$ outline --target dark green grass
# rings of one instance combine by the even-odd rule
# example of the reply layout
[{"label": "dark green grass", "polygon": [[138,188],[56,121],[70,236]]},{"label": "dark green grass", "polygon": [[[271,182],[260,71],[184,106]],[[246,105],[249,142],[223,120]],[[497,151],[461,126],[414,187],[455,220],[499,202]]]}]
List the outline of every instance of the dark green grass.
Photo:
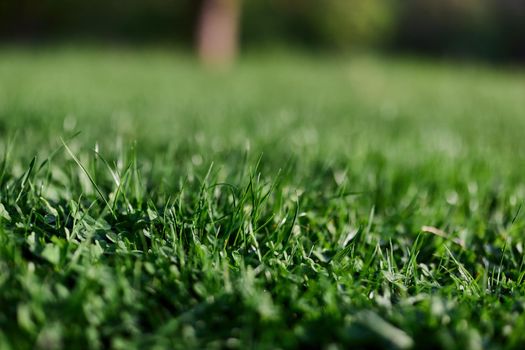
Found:
[{"label": "dark green grass", "polygon": [[521,348],[525,345],[524,246],[525,214],[520,210],[525,199],[525,75],[523,71],[403,60],[390,61],[364,57],[351,59],[309,59],[291,55],[247,56],[231,74],[204,72],[186,56],[164,51],[103,51],[99,49],[24,50],[2,49],[0,57],[0,349],[139,348],[444,348],[448,349]]}]

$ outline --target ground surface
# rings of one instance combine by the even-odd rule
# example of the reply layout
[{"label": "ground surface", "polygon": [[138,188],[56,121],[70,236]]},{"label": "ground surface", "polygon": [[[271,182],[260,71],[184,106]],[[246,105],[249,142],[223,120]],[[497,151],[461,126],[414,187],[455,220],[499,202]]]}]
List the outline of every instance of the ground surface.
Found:
[{"label": "ground surface", "polygon": [[308,59],[290,55],[247,56],[231,74],[204,72],[186,56],[162,51],[50,50],[2,49],[0,61],[0,348],[94,348],[265,348],[373,346],[391,348],[522,348],[525,344],[524,248],[525,210],[520,210],[525,198],[525,74],[521,70],[400,60],[390,61],[371,58],[337,59]]}]

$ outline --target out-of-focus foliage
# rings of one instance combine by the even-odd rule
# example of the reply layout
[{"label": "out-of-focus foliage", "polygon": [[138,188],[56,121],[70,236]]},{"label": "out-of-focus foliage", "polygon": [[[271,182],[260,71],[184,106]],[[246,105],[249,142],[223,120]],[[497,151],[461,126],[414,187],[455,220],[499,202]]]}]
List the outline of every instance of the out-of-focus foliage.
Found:
[{"label": "out-of-focus foliage", "polygon": [[525,48],[523,44],[525,37],[525,2],[520,0],[405,0],[398,3],[398,16],[396,20],[396,37],[393,43],[394,47],[433,53],[441,53],[484,56],[493,58],[516,57],[525,57]]},{"label": "out-of-focus foliage", "polygon": [[382,42],[393,29],[394,15],[392,2],[383,0],[261,0],[253,0],[244,2],[244,16],[242,25],[244,30],[244,39],[247,44],[260,41],[273,42],[291,41],[310,46],[321,46],[327,48],[348,49],[357,46],[371,46]]},{"label": "out-of-focus foliage", "polygon": [[52,39],[56,38],[65,39],[77,38],[92,39],[123,39],[133,41],[170,39],[179,42],[184,42],[191,39],[196,15],[199,6],[198,1],[186,0],[93,0],[85,2],[70,0],[0,0],[0,35],[6,39]]},{"label": "out-of-focus foliage", "polygon": [[[241,39],[244,46],[251,47],[276,43],[318,49],[353,49],[364,46],[394,50],[404,50],[442,55],[478,56],[492,58],[525,58],[525,1],[521,0],[240,0],[242,7]],[[134,41],[157,41],[192,46],[201,0],[129,0],[125,2],[118,0],[95,0],[85,3],[69,0],[1,0],[0,5],[0,38],[9,40],[74,39],[83,38]]]},{"label": "out-of-focus foliage", "polygon": [[392,8],[388,1],[380,0],[355,0],[351,1],[339,0],[329,0],[325,1],[318,1],[318,6],[323,7],[319,9],[322,14],[318,19],[319,29],[324,35],[325,40],[334,44],[338,47],[346,48],[351,47],[355,44],[359,45],[364,44],[376,44],[381,42],[392,28],[393,20],[393,15]]}]

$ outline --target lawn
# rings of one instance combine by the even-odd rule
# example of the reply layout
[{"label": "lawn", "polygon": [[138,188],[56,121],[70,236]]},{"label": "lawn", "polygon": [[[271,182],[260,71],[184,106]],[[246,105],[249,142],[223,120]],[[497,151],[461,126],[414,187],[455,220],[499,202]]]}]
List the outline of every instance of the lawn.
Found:
[{"label": "lawn", "polygon": [[202,70],[187,54],[161,49],[6,48],[0,49],[0,349],[285,348],[411,348],[478,349],[523,348],[525,344],[525,288],[524,284],[525,200],[525,70],[468,63],[432,62],[407,58],[349,57],[308,57],[289,53],[247,54],[231,73]]}]

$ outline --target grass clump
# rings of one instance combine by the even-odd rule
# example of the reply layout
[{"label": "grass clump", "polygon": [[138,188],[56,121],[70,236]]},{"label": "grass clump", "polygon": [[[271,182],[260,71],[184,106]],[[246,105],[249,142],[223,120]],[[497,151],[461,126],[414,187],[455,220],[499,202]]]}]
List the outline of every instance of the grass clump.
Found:
[{"label": "grass clump", "polygon": [[325,348],[366,347],[406,349],[417,347],[484,349],[521,348],[524,344],[523,252],[524,142],[522,137],[525,88],[523,72],[400,60],[386,61],[370,58],[319,60],[290,56],[249,57],[229,75],[205,73],[184,56],[168,52],[101,51],[97,49],[41,51],[4,49],[0,57],[0,125],[1,131],[0,202],[0,348],[65,348]]}]

